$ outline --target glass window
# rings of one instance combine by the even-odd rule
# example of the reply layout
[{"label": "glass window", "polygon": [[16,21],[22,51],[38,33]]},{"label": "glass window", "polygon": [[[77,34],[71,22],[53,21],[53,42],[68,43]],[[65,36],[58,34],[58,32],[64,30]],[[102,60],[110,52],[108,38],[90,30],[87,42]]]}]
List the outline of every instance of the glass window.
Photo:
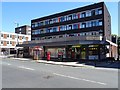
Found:
[{"label": "glass window", "polygon": [[80,27],[81,25],[81,28],[86,28],[86,23],[81,23]]},{"label": "glass window", "polygon": [[1,34],[1,37],[3,37],[3,34]]},{"label": "glass window", "polygon": [[45,22],[45,25],[48,25],[49,23],[49,21],[47,19]]},{"label": "glass window", "polygon": [[83,18],[86,17],[86,12],[81,13],[81,16],[79,17]]},{"label": "glass window", "polygon": [[1,44],[3,44],[3,41],[1,41]]},{"label": "glass window", "polygon": [[64,22],[65,20],[64,21],[64,16],[63,16],[61,17],[60,18],[60,22]]},{"label": "glass window", "polygon": [[102,14],[102,9],[98,9],[98,13],[101,14]]},{"label": "glass window", "polygon": [[78,29],[78,24],[73,24],[73,29]]},{"label": "glass window", "polygon": [[96,21],[91,21],[91,25],[92,27],[96,26]]},{"label": "glass window", "polygon": [[68,30],[72,30],[72,25],[68,25],[67,28]]},{"label": "glass window", "polygon": [[92,16],[96,15],[95,14],[95,10],[92,10],[91,13]]},{"label": "glass window", "polygon": [[53,19],[53,23],[55,23],[59,21],[57,20],[59,19],[55,18]]},{"label": "glass window", "polygon": [[9,37],[9,34],[7,34],[7,37]]},{"label": "glass window", "polygon": [[53,32],[57,32],[57,27],[53,27]]},{"label": "glass window", "polygon": [[68,18],[68,20],[72,20],[72,15],[69,15]]},{"label": "glass window", "polygon": [[73,19],[78,19],[78,15],[77,14],[73,14]]},{"label": "glass window", "polygon": [[86,17],[92,16],[91,15],[91,11],[87,11],[86,13]]},{"label": "glass window", "polygon": [[102,20],[99,20],[99,26],[103,25],[102,24]]},{"label": "glass window", "polygon": [[7,41],[7,44],[9,44],[9,41]]},{"label": "glass window", "polygon": [[95,15],[98,15],[99,14],[99,10],[97,8],[95,11]]},{"label": "glass window", "polygon": [[36,25],[32,23],[32,28],[36,27],[34,26]]},{"label": "glass window", "polygon": [[50,29],[47,28],[45,29],[47,34],[48,33],[50,32]]},{"label": "glass window", "polygon": [[49,21],[49,24],[52,24],[53,22],[53,20],[51,18]]}]

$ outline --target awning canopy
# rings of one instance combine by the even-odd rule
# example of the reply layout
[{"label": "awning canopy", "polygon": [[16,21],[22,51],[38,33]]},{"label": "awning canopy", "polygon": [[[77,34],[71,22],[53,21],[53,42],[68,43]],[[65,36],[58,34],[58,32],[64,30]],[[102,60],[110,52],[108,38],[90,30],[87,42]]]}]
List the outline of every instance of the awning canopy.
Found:
[{"label": "awning canopy", "polygon": [[66,41],[56,42],[52,42],[40,43],[36,43],[22,44],[15,45],[18,47],[28,47],[41,46],[60,46],[73,45],[79,45],[77,44],[86,45],[94,45],[98,44],[105,45],[110,45],[110,43],[106,41],[94,40],[87,40],[83,41],[77,40],[73,40],[75,41]]}]

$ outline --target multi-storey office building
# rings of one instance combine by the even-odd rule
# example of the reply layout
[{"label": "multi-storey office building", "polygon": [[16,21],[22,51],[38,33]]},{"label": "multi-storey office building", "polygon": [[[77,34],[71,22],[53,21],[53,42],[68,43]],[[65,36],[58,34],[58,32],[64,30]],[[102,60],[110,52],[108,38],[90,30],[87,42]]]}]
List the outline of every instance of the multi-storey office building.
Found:
[{"label": "multi-storey office building", "polygon": [[25,26],[16,27],[15,29],[15,33],[20,34],[31,35],[31,26],[27,25],[23,25]]},{"label": "multi-storey office building", "polygon": [[58,53],[61,52],[63,53],[63,58],[70,59],[70,60],[79,59],[91,59],[89,60],[96,59],[102,59],[106,58],[106,56],[110,57],[111,55],[111,50],[110,46],[106,46],[111,44],[105,40],[107,40],[111,41],[111,17],[108,11],[104,2],[99,2],[101,3],[97,3],[83,7],[67,11],[40,18],[32,20],[31,21],[31,42],[27,42],[30,44],[23,44],[23,46],[38,46],[42,48],[44,53],[44,56],[42,57],[46,57],[46,52],[51,52],[51,56],[52,58],[56,58],[58,57]]},{"label": "multi-storey office building", "polygon": [[0,32],[0,47],[2,54],[9,54],[7,55],[11,54],[15,54],[16,53],[16,49],[19,47],[16,47],[16,44],[21,44],[25,41],[30,41],[31,40],[31,36],[29,35],[20,34],[5,32]]}]

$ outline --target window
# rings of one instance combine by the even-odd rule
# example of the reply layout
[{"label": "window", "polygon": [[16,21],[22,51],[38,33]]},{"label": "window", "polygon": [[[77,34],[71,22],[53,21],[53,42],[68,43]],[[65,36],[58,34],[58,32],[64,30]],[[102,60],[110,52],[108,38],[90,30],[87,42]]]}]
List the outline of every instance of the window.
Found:
[{"label": "window", "polygon": [[38,23],[36,21],[35,26],[36,27],[38,27]]},{"label": "window", "polygon": [[96,26],[96,21],[91,21],[91,25],[92,27]]},{"label": "window", "polygon": [[3,41],[1,41],[1,44],[3,44]]},{"label": "window", "polygon": [[45,22],[45,25],[48,25],[49,23],[47,19]]},{"label": "window", "polygon": [[52,24],[53,22],[53,20],[51,18],[49,21],[49,24]]},{"label": "window", "polygon": [[34,26],[36,25],[32,23],[32,28],[36,27]]},{"label": "window", "polygon": [[73,29],[78,29],[78,24],[73,24]]},{"label": "window", "polygon": [[102,24],[102,20],[99,20],[99,26],[103,25]]},{"label": "window", "polygon": [[81,23],[80,27],[81,25],[81,28],[86,28],[86,23]]},{"label": "window", "polygon": [[57,27],[53,27],[53,32],[57,32]]},{"label": "window", "polygon": [[9,37],[9,34],[7,34],[7,37]]},{"label": "window", "polygon": [[10,44],[12,44],[12,41],[10,41]]},{"label": "window", "polygon": [[86,27],[91,27],[91,22],[89,21],[90,22],[86,22]]},{"label": "window", "polygon": [[97,8],[95,11],[95,15],[98,15],[99,14],[99,10]]},{"label": "window", "polygon": [[9,44],[9,41],[7,41],[7,44]]},{"label": "window", "polygon": [[72,25],[68,25],[67,28],[67,30],[72,30]]},{"label": "window", "polygon": [[72,15],[69,15],[68,18],[68,20],[72,20]]},{"label": "window", "polygon": [[1,34],[1,37],[3,37],[3,34]]},{"label": "window", "polygon": [[53,23],[55,23],[59,21],[57,20],[59,19],[55,18],[53,19]]},{"label": "window", "polygon": [[45,29],[47,34],[48,33],[50,32],[50,29],[47,28]]},{"label": "window", "polygon": [[92,10],[91,13],[92,16],[96,15],[95,14],[95,10]]},{"label": "window", "polygon": [[77,14],[73,14],[73,19],[78,19],[78,15]]},{"label": "window", "polygon": [[87,11],[86,13],[86,17],[92,16],[91,15],[91,11]]},{"label": "window", "polygon": [[62,17],[64,16],[60,17],[60,22],[64,22],[64,17]]},{"label": "window", "polygon": [[102,9],[98,9],[98,13],[101,14],[102,14]]},{"label": "window", "polygon": [[10,38],[12,38],[12,35],[10,35]]},{"label": "window", "polygon": [[84,13],[81,13],[81,18],[87,17],[86,16],[86,12],[82,12]]}]

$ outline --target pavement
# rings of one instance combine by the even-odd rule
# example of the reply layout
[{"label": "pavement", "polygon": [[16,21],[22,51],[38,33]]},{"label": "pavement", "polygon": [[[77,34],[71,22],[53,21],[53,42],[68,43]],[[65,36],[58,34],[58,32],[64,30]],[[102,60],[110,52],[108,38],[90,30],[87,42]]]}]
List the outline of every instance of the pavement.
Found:
[{"label": "pavement", "polygon": [[90,63],[92,62],[88,63],[90,62],[86,63],[72,62],[57,62],[53,61],[41,60],[35,60],[27,58],[11,58],[11,59],[23,61],[28,61],[40,63],[50,64],[57,65],[69,66],[76,67],[84,67],[89,68],[102,69],[118,69],[120,67],[120,63],[118,62],[111,63],[109,62],[101,62],[96,64],[96,67],[94,62]]}]

